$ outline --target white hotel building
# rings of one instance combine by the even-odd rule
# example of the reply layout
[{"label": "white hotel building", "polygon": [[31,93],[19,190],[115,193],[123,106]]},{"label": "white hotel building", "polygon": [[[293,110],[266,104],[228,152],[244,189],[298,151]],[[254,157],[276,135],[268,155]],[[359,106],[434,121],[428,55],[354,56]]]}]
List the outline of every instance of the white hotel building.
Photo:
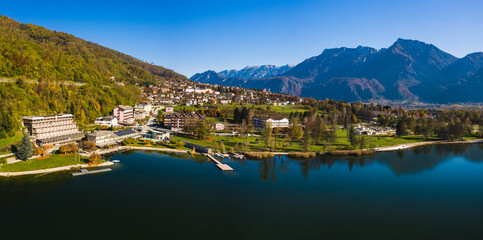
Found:
[{"label": "white hotel building", "polygon": [[62,144],[76,141],[82,139],[84,135],[78,128],[73,119],[73,114],[55,114],[57,115],[43,116],[28,116],[23,118],[23,124],[29,132],[32,138],[36,139],[38,145]]},{"label": "white hotel building", "polygon": [[253,125],[255,129],[263,129],[268,124],[270,124],[271,128],[288,128],[290,123],[288,119],[284,117],[253,117]]}]

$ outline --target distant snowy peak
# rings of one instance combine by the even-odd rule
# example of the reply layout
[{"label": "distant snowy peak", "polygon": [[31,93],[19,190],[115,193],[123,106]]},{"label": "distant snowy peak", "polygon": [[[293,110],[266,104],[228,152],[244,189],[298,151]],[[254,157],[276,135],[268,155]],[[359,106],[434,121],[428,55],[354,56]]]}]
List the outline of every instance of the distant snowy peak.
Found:
[{"label": "distant snowy peak", "polygon": [[282,74],[290,70],[295,65],[288,65],[281,66],[269,65],[255,66],[247,66],[240,70],[225,70],[217,73],[220,77],[229,78],[252,79],[256,79],[267,78],[277,76]]}]

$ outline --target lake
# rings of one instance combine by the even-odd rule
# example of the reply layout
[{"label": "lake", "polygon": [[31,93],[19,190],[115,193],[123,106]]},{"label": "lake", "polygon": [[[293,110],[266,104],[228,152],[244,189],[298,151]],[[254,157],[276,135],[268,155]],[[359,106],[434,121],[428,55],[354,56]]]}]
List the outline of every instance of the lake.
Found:
[{"label": "lake", "polygon": [[216,239],[220,238],[229,239],[483,239],[483,144],[450,144],[423,146],[402,151],[378,153],[370,156],[341,158],[325,157],[309,160],[299,160],[280,157],[262,161],[244,161],[224,160],[235,172],[223,172],[203,157],[184,154],[170,154],[154,152],[129,151],[111,157],[122,162],[113,166],[113,172],[75,177],[62,173],[6,179],[0,179],[0,239],[22,239],[26,238],[45,239]]}]

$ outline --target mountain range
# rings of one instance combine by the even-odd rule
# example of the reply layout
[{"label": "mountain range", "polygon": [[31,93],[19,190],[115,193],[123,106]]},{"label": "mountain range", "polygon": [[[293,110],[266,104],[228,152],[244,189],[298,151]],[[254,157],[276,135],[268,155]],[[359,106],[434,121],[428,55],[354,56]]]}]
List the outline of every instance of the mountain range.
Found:
[{"label": "mountain range", "polygon": [[354,101],[393,100],[415,100],[438,103],[473,102],[483,102],[483,95],[479,94],[479,90],[483,88],[483,53],[479,52],[470,54],[462,58],[458,58],[437,48],[436,46],[419,41],[400,38],[389,47],[378,50],[370,47],[364,47],[348,48],[344,47],[324,50],[320,55],[309,58],[282,73],[278,73],[271,76],[264,75],[263,67],[251,67],[250,74],[226,74],[230,71],[217,72],[212,71],[196,74],[189,79],[205,83],[252,88],[270,89],[271,91],[321,99],[330,98],[338,100]]}]

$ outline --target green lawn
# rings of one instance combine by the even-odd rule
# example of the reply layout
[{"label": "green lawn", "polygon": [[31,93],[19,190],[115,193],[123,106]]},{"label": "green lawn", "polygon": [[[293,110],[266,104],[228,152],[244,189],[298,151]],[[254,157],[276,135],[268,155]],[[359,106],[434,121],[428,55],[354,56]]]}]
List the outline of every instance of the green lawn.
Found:
[{"label": "green lawn", "polygon": [[31,159],[27,161],[23,161],[5,165],[0,166],[0,172],[15,172],[28,171],[44,169],[53,168],[71,165],[80,164],[79,159],[75,160],[74,155],[51,154],[49,158],[43,159]]},{"label": "green lawn", "polygon": [[[208,140],[198,140],[186,135],[182,136],[176,135],[177,136],[171,135],[173,139],[186,141],[203,146],[211,148],[213,145],[213,141],[218,143],[223,142],[228,153],[237,142],[241,150],[242,144],[246,141],[248,145],[248,151],[266,151],[263,141],[261,137],[240,137],[212,136],[212,139]],[[438,140],[437,138],[430,138],[428,139],[424,137],[414,136],[405,136],[397,138],[386,136],[365,136],[366,148],[370,148],[372,146],[377,147],[381,147],[401,144],[418,142]],[[327,143],[324,150],[324,146],[322,142],[312,144],[309,151],[318,152],[333,150],[342,150],[349,149],[349,142],[346,136],[345,130],[337,130],[337,137],[334,143]],[[287,141],[281,138],[276,138],[277,147],[277,151],[291,152],[298,151],[304,151],[300,141]],[[285,145],[282,149],[279,144],[285,141]]]},{"label": "green lawn", "polygon": [[15,136],[2,139],[0,139],[0,148],[1,148],[9,144],[16,143],[16,142],[20,142],[23,136],[21,132],[17,132],[15,135]]}]

